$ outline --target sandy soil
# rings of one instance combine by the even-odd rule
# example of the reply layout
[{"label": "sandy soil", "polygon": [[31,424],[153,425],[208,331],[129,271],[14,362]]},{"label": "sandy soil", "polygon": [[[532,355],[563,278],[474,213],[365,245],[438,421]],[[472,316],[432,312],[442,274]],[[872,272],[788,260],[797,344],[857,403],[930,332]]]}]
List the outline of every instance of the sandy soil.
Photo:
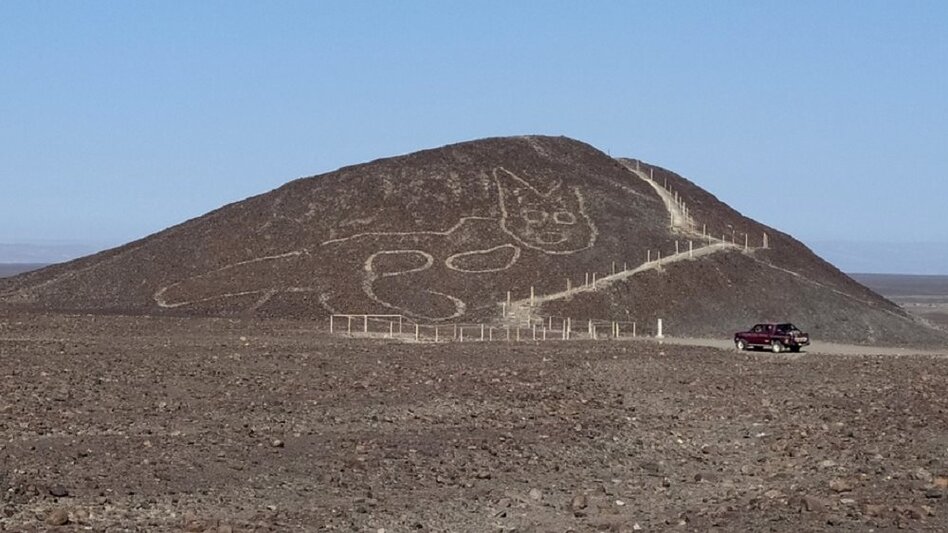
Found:
[{"label": "sandy soil", "polygon": [[948,525],[948,366],[941,357],[837,356],[809,353],[792,357],[653,342],[594,342],[415,344],[330,337],[307,322],[0,314],[0,530],[189,531],[684,531],[945,530]]}]

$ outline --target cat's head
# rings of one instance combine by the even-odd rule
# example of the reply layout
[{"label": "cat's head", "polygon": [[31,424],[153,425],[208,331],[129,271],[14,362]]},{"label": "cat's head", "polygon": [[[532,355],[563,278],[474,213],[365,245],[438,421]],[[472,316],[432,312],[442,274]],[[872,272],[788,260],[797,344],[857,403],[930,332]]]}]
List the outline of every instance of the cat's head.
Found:
[{"label": "cat's head", "polygon": [[550,254],[570,254],[593,246],[597,235],[596,228],[585,212],[584,199],[578,188],[567,189],[559,181],[546,192],[541,192],[527,181],[503,168],[496,168],[493,173],[498,189],[502,215],[501,228],[523,245]]}]

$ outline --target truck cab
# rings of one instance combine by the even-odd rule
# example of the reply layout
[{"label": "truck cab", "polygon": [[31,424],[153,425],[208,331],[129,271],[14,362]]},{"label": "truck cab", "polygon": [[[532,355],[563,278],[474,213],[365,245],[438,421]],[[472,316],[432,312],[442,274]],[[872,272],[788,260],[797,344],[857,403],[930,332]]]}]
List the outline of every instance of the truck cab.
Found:
[{"label": "truck cab", "polygon": [[785,350],[797,352],[803,347],[810,344],[809,335],[790,323],[760,323],[743,332],[739,332],[734,335],[735,346],[740,350],[751,349],[769,349],[775,353],[779,353]]}]

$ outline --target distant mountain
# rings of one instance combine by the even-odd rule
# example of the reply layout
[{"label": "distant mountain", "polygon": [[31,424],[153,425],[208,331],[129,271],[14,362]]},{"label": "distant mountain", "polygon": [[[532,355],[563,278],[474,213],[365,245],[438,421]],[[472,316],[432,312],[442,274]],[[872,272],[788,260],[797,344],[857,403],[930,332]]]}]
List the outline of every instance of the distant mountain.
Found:
[{"label": "distant mountain", "polygon": [[808,242],[816,252],[846,272],[918,275],[948,275],[948,242],[914,242],[910,243],[833,241],[815,241]]},{"label": "distant mountain", "polygon": [[861,342],[945,342],[943,334],[916,321],[902,309],[851,279],[793,238],[740,215],[695,184],[671,172],[634,159],[614,159],[589,145],[567,138],[530,136],[479,140],[348,167],[323,175],[293,181],[273,191],[238,202],[130,244],[74,261],[0,281],[0,302],[14,307],[123,313],[321,318],[333,312],[399,314],[421,322],[499,322],[551,316],[631,321],[653,324],[658,317],[677,335],[725,335],[763,319],[795,321],[820,338]]},{"label": "distant mountain", "polygon": [[45,267],[48,264],[42,263],[0,263],[0,278],[12,276],[18,274],[35,270]]},{"label": "distant mountain", "polygon": [[64,262],[96,252],[102,249],[90,245],[54,243],[43,244],[37,243],[0,243],[0,263],[12,263],[45,264]]}]

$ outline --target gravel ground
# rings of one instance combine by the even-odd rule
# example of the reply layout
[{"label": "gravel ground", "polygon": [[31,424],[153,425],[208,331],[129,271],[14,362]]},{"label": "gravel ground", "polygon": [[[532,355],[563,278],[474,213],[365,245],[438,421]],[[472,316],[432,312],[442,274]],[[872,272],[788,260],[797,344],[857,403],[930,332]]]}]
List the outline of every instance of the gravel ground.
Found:
[{"label": "gravel ground", "polygon": [[948,366],[942,356],[810,355],[786,356],[647,342],[593,342],[418,344],[330,337],[304,322],[0,314],[0,531],[310,531],[742,531],[883,530],[945,531],[948,526]]}]

